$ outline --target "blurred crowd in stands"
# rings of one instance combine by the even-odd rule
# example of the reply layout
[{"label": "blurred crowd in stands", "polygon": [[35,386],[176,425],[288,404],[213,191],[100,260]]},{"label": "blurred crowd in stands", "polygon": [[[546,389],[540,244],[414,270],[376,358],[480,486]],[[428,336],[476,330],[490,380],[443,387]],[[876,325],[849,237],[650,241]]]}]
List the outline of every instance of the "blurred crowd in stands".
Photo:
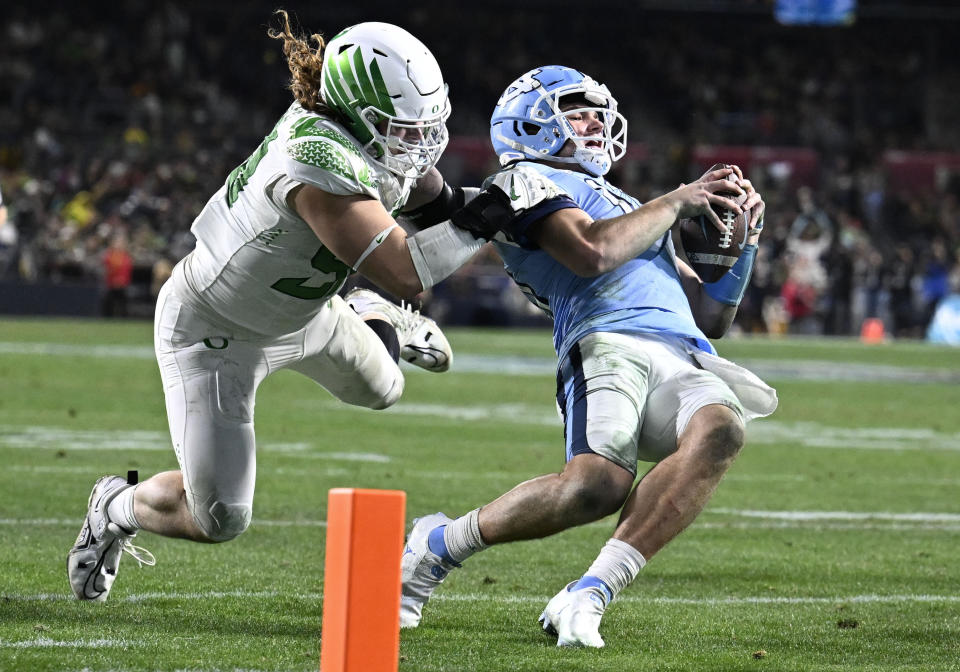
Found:
[{"label": "blurred crowd in stands", "polygon": [[[434,51],[449,81],[453,111],[449,124],[453,141],[440,166],[450,182],[474,186],[497,165],[486,141],[489,113],[507,82],[537,64],[559,63],[578,67],[609,85],[629,121],[630,153],[609,178],[643,200],[697,177],[706,167],[700,147],[771,147],[744,168],[767,200],[767,224],[751,288],[738,317],[738,328],[750,332],[850,334],[868,317],[880,317],[895,336],[921,336],[939,299],[960,288],[960,70],[953,43],[960,16],[948,11],[943,17],[863,16],[852,28],[783,27],[773,22],[767,2],[743,2],[737,12],[684,12],[652,7],[650,2],[611,2],[595,21],[563,22],[576,5],[560,0],[516,4],[493,0],[473,11],[448,2],[426,9],[378,2],[336,7],[288,5],[306,29],[331,34],[358,20],[386,20],[410,29]],[[290,102],[280,46],[265,36],[273,5],[130,1],[101,14],[81,12],[70,2],[49,2],[6,9],[0,44],[0,183],[5,211],[0,216],[0,283],[102,283],[105,314],[128,315],[127,300],[147,305],[173,265],[192,248],[190,222],[234,167],[246,158]],[[435,291],[436,311],[454,321],[509,324],[533,320],[491,254],[485,254]],[[889,151],[932,152],[955,158],[928,180],[906,180],[889,170]],[[805,177],[778,156],[777,148],[806,148],[816,170]]]}]

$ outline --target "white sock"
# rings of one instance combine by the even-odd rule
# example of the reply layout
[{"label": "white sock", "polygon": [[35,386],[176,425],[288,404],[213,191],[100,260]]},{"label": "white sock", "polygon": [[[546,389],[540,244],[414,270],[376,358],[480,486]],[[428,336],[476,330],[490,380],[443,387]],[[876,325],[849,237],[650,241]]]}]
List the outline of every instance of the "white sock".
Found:
[{"label": "white sock", "polygon": [[444,532],[444,541],[448,554],[455,562],[460,563],[475,553],[486,548],[488,544],[484,543],[480,534],[478,518],[479,508],[478,508],[446,525]]},{"label": "white sock", "polygon": [[636,549],[626,542],[611,538],[606,543],[593,563],[584,575],[599,578],[610,590],[613,598],[636,578],[639,572],[646,565],[646,559]]},{"label": "white sock", "polygon": [[111,500],[107,507],[107,518],[125,530],[132,533],[142,528],[136,518],[134,511],[134,494],[137,486],[132,486],[125,489]]}]

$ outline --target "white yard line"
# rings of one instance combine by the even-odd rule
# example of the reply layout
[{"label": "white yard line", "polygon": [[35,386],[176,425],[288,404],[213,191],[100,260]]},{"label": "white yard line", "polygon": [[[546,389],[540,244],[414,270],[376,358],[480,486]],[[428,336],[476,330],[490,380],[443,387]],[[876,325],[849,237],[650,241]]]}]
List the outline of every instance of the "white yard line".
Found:
[{"label": "white yard line", "polygon": [[[70,527],[82,525],[83,520],[82,515],[75,519],[51,518],[0,518],[0,526],[22,527],[39,526],[66,526]],[[252,524],[261,527],[327,527],[327,521],[310,519],[288,520],[255,519]]]},{"label": "white yard line", "polygon": [[854,521],[866,520],[873,521],[918,522],[929,523],[960,523],[960,513],[950,513],[909,512],[905,513],[889,512],[820,511],[786,511],[758,510],[727,508],[709,508],[704,513],[736,516],[750,518],[761,518],[791,521],[818,521],[831,520]]},{"label": "white yard line", "polygon": [[784,529],[823,532],[852,531],[881,531],[885,533],[896,532],[928,532],[939,533],[960,531],[960,524],[942,524],[938,523],[920,524],[893,523],[849,522],[821,522],[817,523],[792,521],[742,521],[710,522],[699,519],[688,529],[693,533],[702,530],[718,529],[727,530],[754,530],[767,529],[771,530]]},{"label": "white yard line", "polygon": [[[809,421],[791,422],[765,419],[749,423],[747,430],[747,444],[751,449],[763,446],[868,451],[960,452],[960,432],[943,432],[927,427],[837,427]],[[89,430],[49,426],[19,425],[0,425],[0,448],[29,450],[118,451],[172,451],[167,432],[135,429]],[[465,405],[401,403],[378,413],[467,422],[494,422],[547,427],[560,431],[560,421],[553,407],[539,404],[489,404]],[[258,445],[259,450],[301,458],[378,462],[388,462],[391,458],[376,453],[343,451],[315,452],[311,442],[273,442],[263,439]],[[370,414],[368,409],[354,407],[329,399],[309,403],[311,408],[336,413]]]},{"label": "white yard line", "polygon": [[[404,472],[403,479],[430,480],[444,479],[525,480],[531,476],[529,469],[518,469],[510,471],[426,471],[420,470]],[[894,475],[886,477],[872,475],[867,477],[859,476],[851,477],[859,485],[898,485],[960,487],[960,478],[928,478]],[[101,475],[100,470],[89,466],[45,465],[20,464],[5,466],[3,470],[34,474],[82,474],[95,479]],[[822,475],[765,473],[751,474],[732,473],[724,477],[724,482],[795,483],[809,482]],[[340,467],[330,467],[314,468],[306,471],[301,468],[275,467],[258,465],[258,474],[266,474],[312,478],[319,476],[339,476],[351,474],[350,470]],[[338,455],[350,455],[354,461],[387,462],[386,456],[377,456],[372,459],[362,460],[363,453],[308,453],[318,459],[344,459]]]},{"label": "white yard line", "polygon": [[[960,595],[906,594],[860,594],[856,595],[820,596],[726,596],[693,598],[641,595],[618,596],[617,603],[667,605],[737,606],[744,605],[888,604],[909,603],[960,603]],[[307,601],[318,601],[323,599],[322,593],[289,593],[278,591],[239,591],[212,591],[185,593],[172,591],[152,592],[127,595],[110,601],[117,603],[139,603],[160,600],[197,600],[290,598]],[[457,602],[544,603],[552,596],[544,595],[494,595],[483,593],[447,593],[436,594],[431,600]],[[37,601],[50,602],[75,600],[71,594],[47,594],[23,595],[14,594],[2,595],[5,599],[28,602]]]},{"label": "white yard line", "polygon": [[[922,383],[947,383],[960,382],[960,372],[930,368],[852,363],[823,360],[810,360],[742,359],[737,361],[763,378],[795,380]],[[0,355],[52,356],[105,358],[154,359],[154,352],[151,346],[109,345],[71,345],[55,343],[0,342]],[[458,353],[452,371],[456,373],[526,376],[555,376],[556,361],[551,357],[502,356],[482,354]],[[838,343],[825,339],[823,343],[814,343],[816,347],[836,347]],[[404,363],[405,370],[416,373],[421,370]],[[792,341],[790,345],[803,345]],[[850,346],[858,346],[852,340]],[[924,351],[930,351],[930,347],[924,347]]]},{"label": "white yard line", "polygon": [[154,347],[148,346],[108,345],[73,345],[54,343],[11,342],[0,342],[0,355],[28,355],[78,357],[107,358],[114,359],[122,358],[129,359],[155,359]]},{"label": "white yard line", "polygon": [[[744,519],[740,522],[696,521],[692,529],[699,527],[716,529],[725,527],[756,528],[787,527],[809,529],[871,530],[879,529],[950,531],[960,529],[960,513],[944,512],[913,512],[811,511],[789,511],[724,508],[707,508],[702,515],[709,517],[722,516]],[[79,519],[49,518],[9,518],[0,518],[0,526],[26,527],[33,526],[75,526]],[[326,521],[310,519],[284,520],[254,518],[251,527],[326,527]],[[608,521],[600,521],[592,525],[606,525]]]},{"label": "white yard line", "polygon": [[26,649],[37,648],[120,648],[124,649],[146,645],[146,642],[139,642],[134,640],[101,638],[94,639],[57,640],[47,637],[38,637],[33,639],[12,641],[0,639],[0,648]]},{"label": "white yard line", "polygon": [[[160,431],[126,429],[118,430],[82,430],[57,427],[0,425],[0,448],[29,450],[155,452],[173,452],[168,434]],[[257,450],[308,459],[363,462],[390,463],[390,456],[375,453],[343,451],[313,451],[313,444],[306,442],[282,442],[260,441]]]},{"label": "white yard line", "polygon": [[[654,596],[619,596],[616,601],[622,603],[669,605],[720,606],[761,605],[845,604],[898,603],[960,603],[960,595],[899,594],[889,595],[863,594],[865,595],[819,597],[815,596],[785,597],[761,596],[732,596],[709,598],[689,598]],[[441,594],[431,597],[431,600],[444,601],[480,602],[491,601],[514,603],[545,603],[551,596],[495,596],[474,593],[468,594]]]}]

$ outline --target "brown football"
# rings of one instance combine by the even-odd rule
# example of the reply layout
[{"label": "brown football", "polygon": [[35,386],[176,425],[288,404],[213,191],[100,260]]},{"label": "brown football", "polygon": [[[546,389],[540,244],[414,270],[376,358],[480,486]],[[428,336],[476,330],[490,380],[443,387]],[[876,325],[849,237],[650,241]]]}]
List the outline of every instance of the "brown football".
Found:
[{"label": "brown football", "polygon": [[[740,216],[731,210],[713,205],[714,211],[730,230],[727,234],[723,234],[703,215],[680,220],[679,225],[681,245],[691,266],[704,282],[716,282],[734,265],[746,243],[750,213],[746,209]],[[724,193],[720,195],[729,196],[740,205],[748,199],[745,194],[737,196],[734,192]],[[738,179],[734,173],[725,178],[737,184]]]}]

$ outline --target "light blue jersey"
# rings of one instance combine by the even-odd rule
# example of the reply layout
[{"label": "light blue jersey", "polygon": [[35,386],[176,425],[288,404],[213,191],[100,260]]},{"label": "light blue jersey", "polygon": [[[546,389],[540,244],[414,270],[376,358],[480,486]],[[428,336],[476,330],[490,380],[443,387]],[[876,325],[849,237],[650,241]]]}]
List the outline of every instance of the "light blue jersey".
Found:
[{"label": "light blue jersey", "polygon": [[645,333],[668,334],[692,340],[699,348],[712,354],[716,352],[703,333],[696,325],[679,277],[673,243],[669,231],[642,254],[610,272],[594,277],[581,277],[572,272],[527,237],[528,228],[555,210],[577,206],[595,220],[608,219],[637,209],[642,204],[602,178],[534,163],[525,163],[550,178],[571,200],[554,201],[534,208],[515,223],[502,241],[500,236],[495,243],[508,273],[531,301],[554,319],[554,345],[561,362],[576,342],[592,332]]}]

